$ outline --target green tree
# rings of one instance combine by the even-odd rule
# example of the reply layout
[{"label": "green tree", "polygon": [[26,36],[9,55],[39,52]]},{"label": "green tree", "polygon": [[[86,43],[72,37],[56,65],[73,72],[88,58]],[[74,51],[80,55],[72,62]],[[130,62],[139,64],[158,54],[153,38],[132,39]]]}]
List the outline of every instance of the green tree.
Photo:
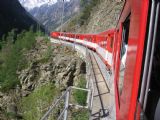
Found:
[{"label": "green tree", "polygon": [[[10,32],[9,32],[7,37],[2,41],[6,41],[5,44],[2,42],[0,43],[1,47],[0,56],[1,60],[5,62],[1,65],[0,66],[0,83],[1,91],[5,91],[15,87],[18,83],[19,85],[18,75],[17,77],[16,71],[19,69],[23,69],[21,68],[26,67],[27,63],[27,62],[24,55],[23,56],[23,52],[32,48],[35,44],[35,38],[37,34],[32,31],[34,30],[30,29],[29,31],[23,31],[21,34],[15,35],[15,29]],[[22,64],[21,60],[22,61],[23,59],[23,64]]]}]

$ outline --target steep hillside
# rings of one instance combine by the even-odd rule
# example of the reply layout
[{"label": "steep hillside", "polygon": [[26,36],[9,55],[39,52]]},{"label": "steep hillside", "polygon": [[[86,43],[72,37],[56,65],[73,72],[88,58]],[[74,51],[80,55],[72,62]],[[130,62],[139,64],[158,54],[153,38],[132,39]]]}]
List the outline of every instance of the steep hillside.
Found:
[{"label": "steep hillside", "polygon": [[37,23],[25,10],[18,1],[19,0],[1,0],[0,3],[1,7],[0,8],[0,37],[1,39],[2,35],[7,33],[12,30],[10,29],[17,28],[17,32],[19,32],[25,29],[29,29],[31,25],[32,26],[33,24],[34,29],[36,29]]},{"label": "steep hillside", "polygon": [[90,33],[94,33],[101,32],[105,30],[110,29],[115,27],[119,17],[119,15],[123,6],[123,3],[125,2],[118,2],[115,0],[114,1],[110,0],[102,0],[102,2],[95,8],[93,10],[91,14],[90,19],[86,27],[83,27],[85,28],[80,31],[83,32],[81,31],[88,33],[88,32]]},{"label": "steep hillside", "polygon": [[[82,13],[81,13],[76,17],[71,20],[71,22],[64,26],[64,31],[68,31],[80,33],[96,33],[104,31],[108,29],[111,29],[115,27],[119,17],[119,15],[123,6],[124,2],[125,1],[113,0],[97,0],[98,1],[94,7],[88,8],[84,11],[83,12],[90,10],[88,11],[90,11],[88,15],[86,16],[89,18],[85,19],[81,19],[81,14],[84,14]],[[82,25],[80,24],[82,20],[83,22],[84,20],[84,24]],[[91,0],[94,1],[96,1],[95,0]]]},{"label": "steep hillside", "polygon": [[[85,68],[86,64],[84,60],[71,48],[51,43],[47,38],[37,35],[31,31],[27,32],[21,33],[15,43],[16,44],[7,44],[0,52],[0,120],[17,120],[21,119],[26,120],[39,120],[44,114],[52,104],[52,102],[57,100],[66,89],[68,87],[73,85],[78,87],[80,85],[86,86],[86,82],[85,78],[86,70]],[[79,99],[79,95],[75,92],[74,98],[79,102],[81,99]],[[82,101],[86,102],[86,96],[84,100],[83,93],[80,96],[82,96]],[[58,109],[55,115],[58,115]],[[57,118],[53,119],[56,120]]]},{"label": "steep hillside", "polygon": [[[63,5],[62,0],[58,0],[55,4],[46,4],[39,6],[41,7],[36,7],[30,10],[28,10],[31,14],[33,16],[41,23],[46,26],[49,30],[53,30],[61,24],[61,20],[63,9]],[[71,1],[66,1],[64,4],[64,14],[63,21],[66,21],[76,13],[78,12],[79,8],[79,0],[69,0]]]}]

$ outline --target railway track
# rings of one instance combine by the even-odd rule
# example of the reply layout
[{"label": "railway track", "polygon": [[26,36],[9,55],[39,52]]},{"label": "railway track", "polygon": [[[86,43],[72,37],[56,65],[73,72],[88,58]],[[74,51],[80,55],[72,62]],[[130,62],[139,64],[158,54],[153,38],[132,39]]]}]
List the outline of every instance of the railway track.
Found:
[{"label": "railway track", "polygon": [[92,68],[93,68],[93,73],[95,77],[94,76],[93,85],[94,89],[93,98],[93,103],[91,117],[92,120],[98,120],[106,118],[109,116],[109,111],[110,101],[109,97],[110,99],[110,90],[103,75],[96,59],[93,53],[91,51],[89,55],[90,56]]}]

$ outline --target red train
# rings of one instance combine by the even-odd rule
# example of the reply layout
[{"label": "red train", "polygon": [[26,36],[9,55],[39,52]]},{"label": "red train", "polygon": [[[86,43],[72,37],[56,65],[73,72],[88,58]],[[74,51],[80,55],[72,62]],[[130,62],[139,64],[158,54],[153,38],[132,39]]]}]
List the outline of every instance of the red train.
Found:
[{"label": "red train", "polygon": [[117,120],[160,120],[160,65],[160,13],[160,0],[126,0],[125,4],[122,11],[116,28],[112,30],[105,31],[101,33],[97,34],[78,34],[54,32],[51,33],[51,37],[58,38],[62,39],[66,41],[75,42],[86,46],[96,51],[110,69],[111,70],[115,80],[116,116]]}]

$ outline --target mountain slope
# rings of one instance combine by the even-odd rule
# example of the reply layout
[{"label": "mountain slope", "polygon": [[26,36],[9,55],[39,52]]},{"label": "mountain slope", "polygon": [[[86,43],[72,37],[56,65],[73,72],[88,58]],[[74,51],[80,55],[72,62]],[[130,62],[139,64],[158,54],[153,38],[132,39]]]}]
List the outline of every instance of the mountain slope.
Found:
[{"label": "mountain slope", "polygon": [[114,0],[115,1],[107,0],[101,0],[100,4],[96,7],[93,10],[90,16],[90,18],[87,26],[82,29],[81,31],[89,33],[94,33],[101,32],[106,30],[115,28],[118,20],[119,18],[120,13],[124,3],[124,1],[120,1]]},{"label": "mountain slope", "polygon": [[7,32],[12,30],[10,29],[17,28],[17,32],[19,32],[23,30],[24,29],[29,29],[32,24],[34,27],[34,29],[36,29],[37,23],[33,18],[33,17],[28,14],[18,1],[19,0],[1,0],[0,3],[1,7],[0,8],[0,37],[2,37],[2,35],[7,33],[9,33]]},{"label": "mountain slope", "polygon": [[[104,31],[110,29],[115,28],[120,13],[124,3],[124,1],[120,1],[116,0],[113,1],[109,0],[92,0],[90,1],[95,1],[93,2],[97,4],[91,8],[88,8],[84,10],[83,11],[80,15],[72,20],[68,24],[64,26],[63,30],[69,32],[86,33],[96,33]],[[80,25],[81,21],[84,21],[84,24]],[[85,14],[83,18],[81,15],[81,14]],[[88,12],[89,14],[86,15],[86,14],[84,13]]]},{"label": "mountain slope", "polygon": [[[61,24],[61,20],[63,8],[63,4],[61,0],[59,0],[54,4],[44,4],[39,7],[36,7],[32,9],[28,10],[31,15],[33,16],[48,29],[51,30],[53,30]],[[69,0],[71,1],[66,1],[64,5],[65,6],[64,9],[64,18],[63,16],[64,23],[66,21],[73,16],[79,11],[79,7],[80,1],[78,0]]]}]

